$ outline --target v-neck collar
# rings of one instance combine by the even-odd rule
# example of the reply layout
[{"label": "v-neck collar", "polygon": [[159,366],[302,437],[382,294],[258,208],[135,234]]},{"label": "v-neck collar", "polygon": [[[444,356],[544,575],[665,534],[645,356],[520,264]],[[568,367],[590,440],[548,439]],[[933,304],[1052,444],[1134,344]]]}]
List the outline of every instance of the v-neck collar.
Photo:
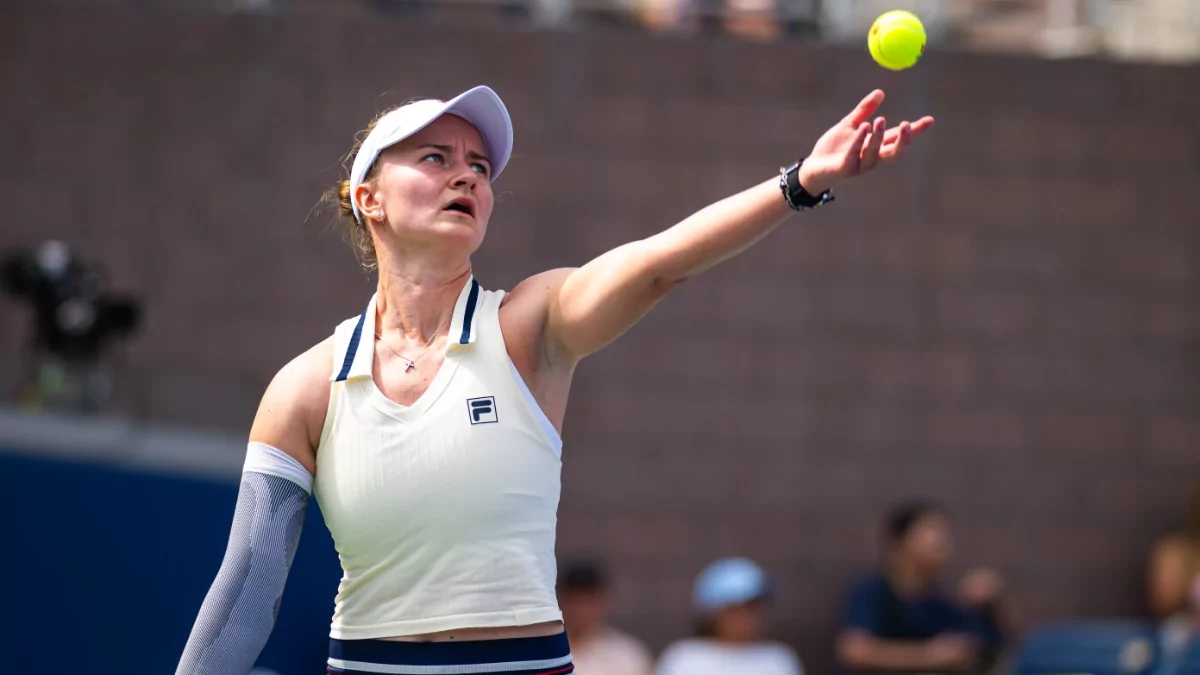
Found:
[{"label": "v-neck collar", "polygon": [[410,422],[418,418],[444,391],[458,365],[454,352],[473,344],[477,337],[477,307],[479,303],[480,285],[472,274],[461,291],[454,308],[448,335],[450,339],[444,359],[432,381],[423,393],[410,405],[403,405],[392,400],[383,393],[373,379],[374,342],[377,293],[373,295],[355,327],[347,346],[342,368],[332,379],[363,388],[372,404],[379,411],[403,422]]}]

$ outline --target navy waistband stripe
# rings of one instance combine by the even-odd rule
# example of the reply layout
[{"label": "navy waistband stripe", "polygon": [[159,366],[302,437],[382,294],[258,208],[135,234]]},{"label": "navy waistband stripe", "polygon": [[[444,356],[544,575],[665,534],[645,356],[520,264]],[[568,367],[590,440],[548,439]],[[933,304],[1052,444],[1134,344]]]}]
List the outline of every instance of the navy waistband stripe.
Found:
[{"label": "navy waistband stripe", "polygon": [[348,376],[350,371],[362,336],[362,330],[365,322],[366,312],[364,311],[358,321],[348,344],[342,367],[336,379],[337,382],[344,381]]},{"label": "navy waistband stripe", "polygon": [[[480,675],[491,675],[493,672],[496,675],[572,675],[575,671],[574,665],[571,664],[560,668],[512,671],[497,671],[485,672]],[[345,669],[332,666],[327,666],[326,673],[332,675],[380,675],[377,673],[351,669]]]},{"label": "navy waistband stripe", "polygon": [[391,665],[455,665],[494,664],[555,659],[570,656],[569,640],[564,632],[551,636],[463,642],[402,642],[379,640],[330,640],[330,657],[338,660]]}]

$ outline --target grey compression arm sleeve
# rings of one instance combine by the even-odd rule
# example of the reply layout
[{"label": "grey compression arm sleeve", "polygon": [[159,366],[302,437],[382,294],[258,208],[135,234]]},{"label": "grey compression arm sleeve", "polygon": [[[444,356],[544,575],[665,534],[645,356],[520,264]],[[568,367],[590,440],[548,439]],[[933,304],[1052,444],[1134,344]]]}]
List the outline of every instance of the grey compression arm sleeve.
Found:
[{"label": "grey compression arm sleeve", "polygon": [[229,539],[223,562],[200,609],[175,675],[246,675],[252,669],[274,626],[287,576],[300,539],[312,478],[295,459],[270,446],[252,443],[248,451]]}]

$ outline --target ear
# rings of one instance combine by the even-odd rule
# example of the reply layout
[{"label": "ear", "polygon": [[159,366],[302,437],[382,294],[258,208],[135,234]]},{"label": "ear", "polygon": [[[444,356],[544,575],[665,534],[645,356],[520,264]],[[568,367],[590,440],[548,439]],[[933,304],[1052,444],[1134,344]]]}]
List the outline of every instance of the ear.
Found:
[{"label": "ear", "polygon": [[350,196],[352,201],[357,205],[360,212],[365,219],[378,220],[382,212],[382,205],[375,192],[373,181],[367,181],[356,188]]}]

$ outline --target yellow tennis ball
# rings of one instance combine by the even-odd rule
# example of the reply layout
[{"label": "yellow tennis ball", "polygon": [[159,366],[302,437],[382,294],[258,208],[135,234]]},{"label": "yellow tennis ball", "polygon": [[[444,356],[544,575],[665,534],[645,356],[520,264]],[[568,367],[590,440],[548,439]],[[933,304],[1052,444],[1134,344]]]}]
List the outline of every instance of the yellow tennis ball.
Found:
[{"label": "yellow tennis ball", "polygon": [[871,26],[868,38],[868,47],[873,59],[883,67],[896,71],[903,70],[915,65],[923,53],[926,41],[926,33],[923,25],[917,16],[910,12],[902,10],[893,10],[880,15]]}]

